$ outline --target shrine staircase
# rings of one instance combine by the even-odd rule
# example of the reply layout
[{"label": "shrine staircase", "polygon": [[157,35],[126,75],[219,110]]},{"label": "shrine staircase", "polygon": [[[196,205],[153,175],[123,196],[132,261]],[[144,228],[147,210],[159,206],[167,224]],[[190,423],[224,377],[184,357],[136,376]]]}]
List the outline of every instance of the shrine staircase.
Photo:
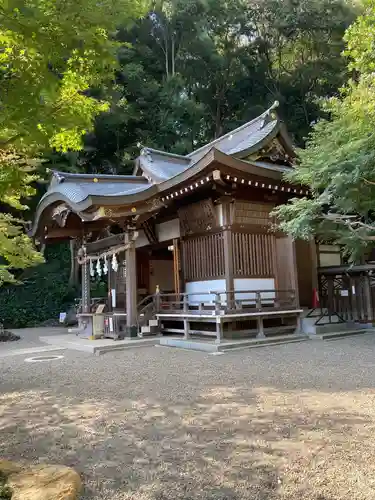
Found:
[{"label": "shrine staircase", "polygon": [[156,295],[149,295],[142,300],[138,305],[138,333],[139,337],[143,337],[154,336],[160,334],[160,324],[157,318],[156,320],[157,304],[157,300]]}]

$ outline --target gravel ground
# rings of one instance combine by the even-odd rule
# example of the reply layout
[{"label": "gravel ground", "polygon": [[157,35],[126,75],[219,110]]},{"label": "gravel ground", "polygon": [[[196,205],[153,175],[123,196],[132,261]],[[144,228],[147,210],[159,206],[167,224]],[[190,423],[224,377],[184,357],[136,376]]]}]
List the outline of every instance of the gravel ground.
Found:
[{"label": "gravel ground", "polygon": [[20,336],[20,340],[13,342],[7,342],[1,343],[0,350],[0,357],[16,350],[22,350],[39,347],[46,347],[46,344],[41,342],[39,339],[40,336],[45,335],[57,335],[63,333],[67,333],[67,329],[63,327],[56,327],[48,328],[42,327],[40,328],[30,328],[11,330],[10,331]]},{"label": "gravel ground", "polygon": [[310,342],[236,352],[218,356],[158,347],[142,348],[95,357],[85,353],[63,351],[65,358],[55,361],[29,364],[19,355],[0,358],[0,454],[9,459],[66,464],[81,473],[86,486],[83,498],[103,500],[269,500],[374,500],[375,493],[375,336],[367,335],[333,342]]}]

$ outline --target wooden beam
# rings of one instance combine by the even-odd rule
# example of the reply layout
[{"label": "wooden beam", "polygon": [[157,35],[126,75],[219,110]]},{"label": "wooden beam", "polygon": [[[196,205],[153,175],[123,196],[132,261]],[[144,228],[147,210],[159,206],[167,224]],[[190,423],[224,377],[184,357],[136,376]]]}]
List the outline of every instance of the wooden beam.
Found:
[{"label": "wooden beam", "polygon": [[97,241],[88,243],[86,247],[87,254],[92,254],[111,247],[120,245],[124,243],[125,237],[125,233],[119,233],[121,234],[114,235],[104,238]]},{"label": "wooden beam", "polygon": [[174,239],[173,242],[173,256],[174,278],[174,283],[175,291],[176,295],[179,295],[181,291],[180,274],[180,254],[179,239]]},{"label": "wooden beam", "polygon": [[[231,204],[227,202],[223,204],[223,235],[224,257],[225,278],[226,284],[226,290],[230,291],[234,290],[233,263],[233,252],[232,231],[230,226],[231,222]],[[228,297],[228,303],[230,298]]]},{"label": "wooden beam", "polygon": [[137,276],[136,253],[135,242],[130,233],[128,231],[125,235],[125,243],[129,245],[125,252],[126,266],[126,302],[127,324],[128,328],[137,326]]},{"label": "wooden beam", "polygon": [[77,238],[81,236],[82,236],[83,230],[81,229],[55,228],[57,229],[53,229],[49,230],[45,237],[45,238],[47,242],[54,239],[64,239],[68,240],[72,238]]}]

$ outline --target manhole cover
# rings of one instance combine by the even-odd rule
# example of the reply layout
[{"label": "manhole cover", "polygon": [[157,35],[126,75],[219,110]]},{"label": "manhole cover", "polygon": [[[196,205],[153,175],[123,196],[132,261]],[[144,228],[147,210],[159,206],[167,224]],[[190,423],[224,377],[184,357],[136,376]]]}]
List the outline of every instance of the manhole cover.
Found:
[{"label": "manhole cover", "polygon": [[64,356],[62,355],[49,355],[44,356],[38,356],[32,357],[25,359],[25,362],[40,362],[58,360],[64,358]]}]

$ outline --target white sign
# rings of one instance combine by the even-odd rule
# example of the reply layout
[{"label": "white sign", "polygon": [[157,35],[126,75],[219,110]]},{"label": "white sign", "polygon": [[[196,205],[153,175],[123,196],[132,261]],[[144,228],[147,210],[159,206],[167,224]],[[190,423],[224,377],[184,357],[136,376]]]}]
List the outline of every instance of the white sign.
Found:
[{"label": "white sign", "polygon": [[113,332],[114,331],[113,324],[113,319],[111,316],[109,319],[109,328],[110,332]]},{"label": "white sign", "polygon": [[59,323],[64,323],[66,318],[67,314],[66,312],[60,312],[59,317]]},{"label": "white sign", "polygon": [[345,297],[349,296],[349,290],[345,289],[344,289],[340,291],[340,295],[342,296],[346,296]]},{"label": "white sign", "polygon": [[116,306],[116,289],[111,289],[111,295],[112,303],[112,307],[115,308]]},{"label": "white sign", "polygon": [[356,293],[355,287],[356,286],[352,285],[352,294],[355,295]]}]

